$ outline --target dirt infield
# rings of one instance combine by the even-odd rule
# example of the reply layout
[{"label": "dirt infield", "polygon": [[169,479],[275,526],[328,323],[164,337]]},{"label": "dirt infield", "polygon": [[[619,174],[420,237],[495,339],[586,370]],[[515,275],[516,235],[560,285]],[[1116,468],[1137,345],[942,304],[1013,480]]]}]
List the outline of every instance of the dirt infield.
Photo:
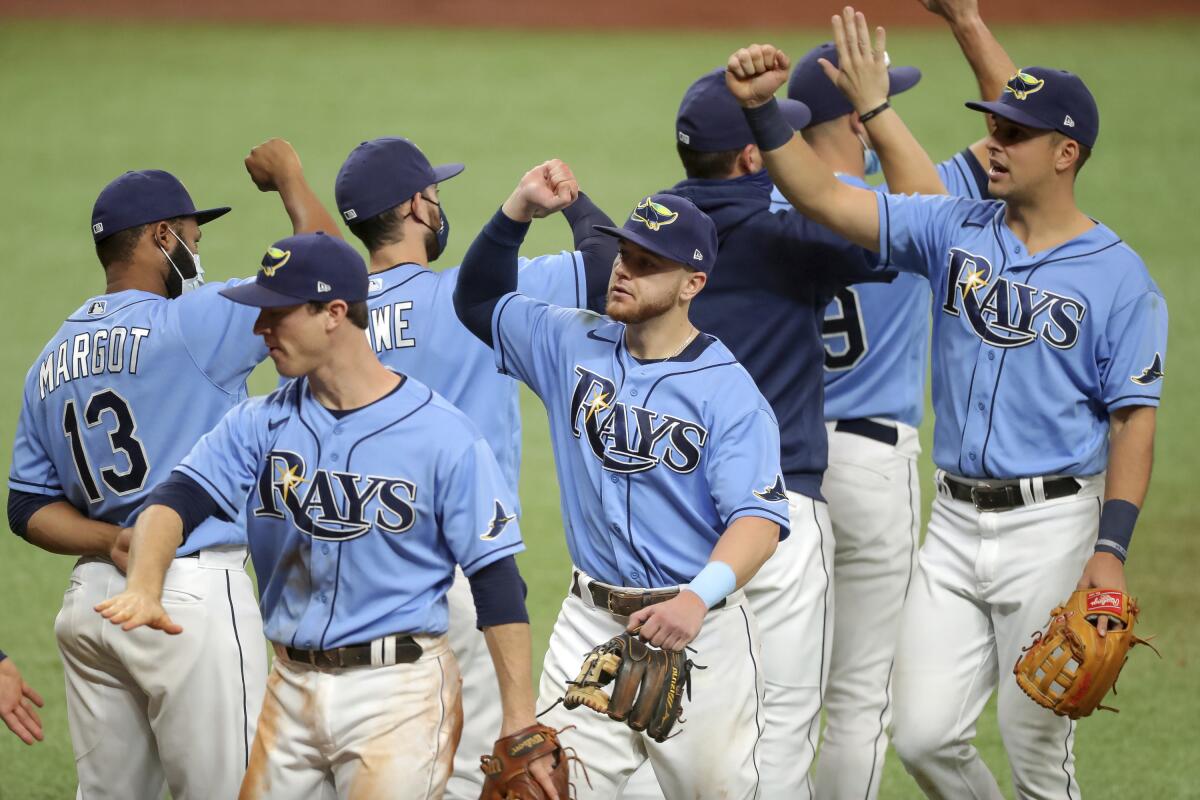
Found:
[{"label": "dirt infield", "polygon": [[[138,19],[150,22],[166,18],[214,21],[254,21],[332,24],[378,24],[453,27],[461,26],[515,28],[545,27],[589,29],[691,29],[824,26],[837,3],[812,0],[768,0],[752,3],[705,0],[588,0],[584,3],[559,0],[362,0],[351,3],[336,3],[329,0],[203,0],[199,2],[165,0],[0,0],[0,17]],[[990,23],[1037,23],[1087,20],[1104,21],[1200,15],[1200,0],[1028,0],[1012,0],[1006,3],[990,2],[983,8]],[[861,0],[856,4],[875,22],[888,25],[929,25],[937,22],[914,0]]]}]

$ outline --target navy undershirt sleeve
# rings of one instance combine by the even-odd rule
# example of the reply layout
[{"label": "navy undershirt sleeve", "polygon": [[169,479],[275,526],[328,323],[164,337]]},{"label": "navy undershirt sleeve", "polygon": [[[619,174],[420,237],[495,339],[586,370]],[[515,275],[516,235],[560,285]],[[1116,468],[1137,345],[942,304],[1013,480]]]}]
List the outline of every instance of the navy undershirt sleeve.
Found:
[{"label": "navy undershirt sleeve", "polygon": [[969,168],[972,176],[978,187],[981,199],[986,200],[991,199],[988,189],[988,175],[986,170],[969,147],[960,153]]},{"label": "navy undershirt sleeve", "polygon": [[0,651],[0,662],[1,662],[7,658],[6,654],[1,650]]},{"label": "navy undershirt sleeve", "polygon": [[218,514],[220,509],[218,503],[193,479],[177,471],[173,471],[165,481],[157,485],[149,494],[142,508],[152,505],[164,505],[175,511],[183,522],[183,540],[185,541],[191,532],[208,517]]},{"label": "navy undershirt sleeve", "polygon": [[480,629],[496,625],[515,623],[528,623],[529,619],[525,603],[527,588],[518,570],[515,557],[509,556],[498,560],[476,571],[469,579],[477,615],[477,625]]},{"label": "navy undershirt sleeve", "polygon": [[529,228],[529,223],[514,222],[499,209],[469,247],[462,263],[454,295],[455,310],[459,318],[472,333],[490,347],[492,346],[491,323],[494,308],[501,297],[517,289],[519,249]]},{"label": "navy undershirt sleeve", "polygon": [[29,521],[36,512],[45,506],[58,502],[69,502],[65,495],[48,495],[29,493],[10,488],[7,504],[8,521],[12,532],[23,538],[27,538]]},{"label": "navy undershirt sleeve", "polygon": [[596,231],[595,226],[614,226],[613,221],[585,194],[580,192],[576,201],[562,212],[572,229],[575,249],[583,255],[586,286],[587,308],[598,313],[604,313],[608,284],[618,247],[618,238]]}]

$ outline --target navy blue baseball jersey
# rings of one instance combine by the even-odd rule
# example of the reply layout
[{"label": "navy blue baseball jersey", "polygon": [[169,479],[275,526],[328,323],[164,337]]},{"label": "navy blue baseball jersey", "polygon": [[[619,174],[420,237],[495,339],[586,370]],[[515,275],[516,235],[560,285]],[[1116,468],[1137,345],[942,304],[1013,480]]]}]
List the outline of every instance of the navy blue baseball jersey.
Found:
[{"label": "navy blue baseball jersey", "polygon": [[[521,450],[521,433],[517,382],[496,371],[490,349],[464,327],[454,312],[453,297],[461,269],[457,266],[437,273],[415,264],[404,264],[370,275],[370,316],[369,341],[383,363],[394,370],[416,377],[463,411],[478,427],[493,450],[508,485],[517,490]],[[577,307],[586,305],[586,285],[582,253],[565,251],[531,260],[520,259],[518,285],[523,293],[558,305]]]},{"label": "navy blue baseball jersey", "polygon": [[[862,283],[840,289],[825,311],[822,334],[825,346],[825,383],[824,418],[828,420],[883,417],[918,427],[922,420],[925,401],[924,387],[928,354],[930,307],[930,286],[919,274],[903,273],[890,284]],[[987,177],[969,149],[935,166],[949,194],[981,200],[986,196]],[[772,196],[772,208],[777,210],[792,207],[776,188]],[[839,175],[846,183],[872,189],[857,177]]]},{"label": "navy blue baseball jersey", "polygon": [[[118,525],[127,525],[150,489],[163,480],[205,433],[247,395],[245,382],[250,372],[267,354],[262,340],[252,332],[258,309],[237,305],[218,294],[218,289],[241,281],[209,284],[171,300],[152,293],[130,290],[90,298],[61,325],[26,376],[22,408],[15,438],[9,488],[42,495],[63,495],[86,516]],[[181,556],[215,544],[245,544],[242,526],[215,518],[207,520],[178,552]]]},{"label": "navy blue baseball jersey", "polygon": [[328,649],[367,642],[396,632],[442,634],[447,628],[446,594],[458,563],[468,577],[490,563],[524,549],[514,511],[515,500],[484,438],[462,412],[411,376],[385,398],[337,417],[312,397],[305,378],[293,380],[266,397],[252,398],[235,407],[184,459],[177,471],[197,482],[227,515],[235,516],[245,508],[246,530],[259,585],[266,637],[273,642],[308,649]]},{"label": "navy blue baseball jersey", "polygon": [[934,462],[945,471],[971,477],[1010,478],[1041,475],[1094,475],[1107,469],[1109,412],[1122,406],[1159,404],[1165,363],[1168,319],[1165,301],[1137,253],[1100,222],[1079,237],[1032,255],[1006,225],[1004,203],[937,196],[929,197],[879,194],[880,262],[926,276],[933,291],[933,400],[935,412]]},{"label": "navy blue baseball jersey", "polygon": [[498,301],[491,321],[496,363],[502,371],[525,382],[542,400],[548,412],[568,547],[574,564],[595,578],[611,585],[659,588],[687,583],[705,566],[718,539],[732,521],[744,516],[760,516],[781,525],[781,537],[788,533],[788,506],[780,470],[778,426],[769,405],[727,348],[715,338],[701,334],[676,358],[642,363],[629,355],[624,343],[625,325],[588,311],[561,308],[511,292]]}]

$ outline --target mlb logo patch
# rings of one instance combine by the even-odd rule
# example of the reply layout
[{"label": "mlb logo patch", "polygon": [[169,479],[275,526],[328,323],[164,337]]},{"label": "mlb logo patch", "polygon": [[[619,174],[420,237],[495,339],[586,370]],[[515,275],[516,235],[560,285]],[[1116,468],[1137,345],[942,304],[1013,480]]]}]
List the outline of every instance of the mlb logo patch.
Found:
[{"label": "mlb logo patch", "polygon": [[88,314],[94,316],[102,314],[106,311],[107,302],[103,300],[99,300],[92,303],[89,308]]},{"label": "mlb logo patch", "polygon": [[383,289],[383,278],[373,278],[369,280],[369,293],[374,293]]},{"label": "mlb logo patch", "polygon": [[347,221],[351,221],[357,218],[357,212],[353,209],[349,209],[343,212],[344,219]]},{"label": "mlb logo patch", "polygon": [[678,138],[680,142],[686,145],[690,143],[690,137],[682,131],[678,131]]},{"label": "mlb logo patch", "polygon": [[98,222],[92,226],[93,234],[97,235],[103,232],[104,228],[103,223]]},{"label": "mlb logo patch", "polygon": [[317,281],[317,291],[320,293],[326,293],[331,291],[331,287],[326,283],[322,281]]},{"label": "mlb logo patch", "polygon": [[1087,598],[1087,612],[1107,612],[1119,615],[1124,613],[1123,595],[1119,592],[1102,590],[1089,592]]}]

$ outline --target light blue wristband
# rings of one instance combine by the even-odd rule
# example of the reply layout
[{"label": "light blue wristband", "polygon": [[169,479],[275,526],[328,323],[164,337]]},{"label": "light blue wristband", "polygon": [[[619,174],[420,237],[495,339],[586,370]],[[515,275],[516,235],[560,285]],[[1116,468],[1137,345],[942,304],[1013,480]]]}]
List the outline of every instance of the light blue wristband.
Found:
[{"label": "light blue wristband", "polygon": [[736,577],[732,568],[726,563],[719,561],[710,561],[685,588],[696,594],[705,602],[707,608],[711,608],[720,602],[736,588]]}]

